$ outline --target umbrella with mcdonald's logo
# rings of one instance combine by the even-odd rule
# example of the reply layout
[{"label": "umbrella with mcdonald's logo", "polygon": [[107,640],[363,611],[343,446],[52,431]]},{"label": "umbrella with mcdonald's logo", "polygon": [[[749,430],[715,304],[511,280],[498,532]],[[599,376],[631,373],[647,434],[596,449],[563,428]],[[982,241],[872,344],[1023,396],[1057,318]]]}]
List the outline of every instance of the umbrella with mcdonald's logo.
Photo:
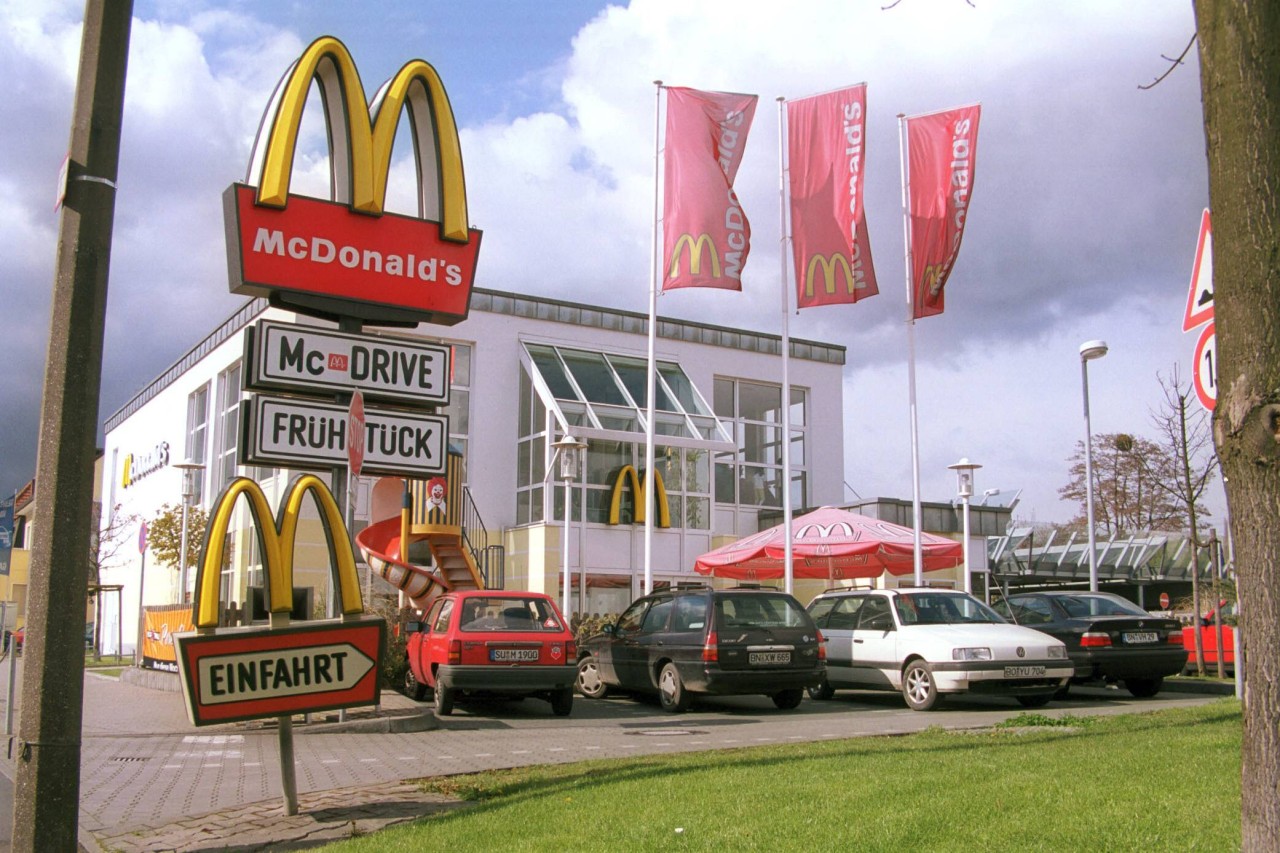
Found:
[{"label": "umbrella with mcdonald's logo", "polygon": [[[896,576],[914,572],[913,529],[834,507],[823,507],[792,520],[793,577],[803,579],[822,579],[837,580],[880,577],[886,571]],[[778,525],[708,552],[697,559],[694,568],[699,574],[742,580],[782,578],[785,546],[783,525]],[[923,571],[953,568],[964,562],[963,543],[940,536],[921,532]]]}]

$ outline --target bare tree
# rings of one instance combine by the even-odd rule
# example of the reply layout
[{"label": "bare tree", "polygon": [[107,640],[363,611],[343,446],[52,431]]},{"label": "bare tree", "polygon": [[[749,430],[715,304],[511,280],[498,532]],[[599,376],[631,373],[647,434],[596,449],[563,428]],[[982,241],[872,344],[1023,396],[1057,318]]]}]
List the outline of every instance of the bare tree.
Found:
[{"label": "bare tree", "polygon": [[[1152,412],[1152,419],[1174,461],[1177,476],[1157,484],[1185,510],[1193,552],[1191,565],[1192,599],[1196,623],[1194,647],[1197,673],[1203,677],[1205,671],[1203,645],[1200,630],[1201,614],[1199,555],[1201,549],[1210,549],[1211,539],[1201,534],[1199,519],[1208,514],[1200,502],[1214,475],[1217,465],[1208,415],[1198,404],[1192,401],[1193,389],[1190,383],[1182,383],[1179,368],[1175,365],[1169,375],[1158,375],[1165,401],[1159,409]],[[1216,560],[1211,560],[1214,573],[1216,577]],[[1219,609],[1215,601],[1215,612]]]},{"label": "bare tree", "polygon": [[[1186,521],[1185,508],[1171,498],[1167,482],[1177,476],[1174,460],[1166,448],[1147,439],[1124,433],[1093,435],[1093,461],[1095,522],[1109,535],[1130,535],[1138,531],[1184,529]],[[1061,498],[1079,503],[1079,511],[1069,526],[1082,529],[1087,524],[1084,449],[1082,440],[1070,460],[1070,481],[1058,491]]]},{"label": "bare tree", "polygon": [[1280,311],[1280,152],[1280,49],[1280,6],[1259,0],[1195,0],[1214,240],[1214,295],[1218,361],[1217,398],[1213,427],[1230,509],[1244,651],[1243,668],[1246,686],[1242,750],[1242,849],[1250,852],[1280,850],[1280,678],[1280,529],[1276,497],[1280,492]]}]

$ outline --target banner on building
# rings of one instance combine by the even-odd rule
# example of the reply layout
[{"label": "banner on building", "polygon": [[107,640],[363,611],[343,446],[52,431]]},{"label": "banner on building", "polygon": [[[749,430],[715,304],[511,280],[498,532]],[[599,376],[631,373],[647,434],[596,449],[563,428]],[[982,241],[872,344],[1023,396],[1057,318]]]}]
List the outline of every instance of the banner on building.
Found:
[{"label": "banner on building", "polygon": [[757,103],[756,95],[696,91],[689,88],[668,87],[664,167],[663,259],[663,291],[683,287],[707,287],[741,291],[741,276],[750,248],[750,224],[737,199],[733,186]]},{"label": "banner on building", "polygon": [[173,639],[177,633],[195,631],[192,605],[144,606],[144,632],[142,648],[142,668],[178,673],[177,657]]},{"label": "banner on building", "polygon": [[798,308],[850,303],[878,293],[863,208],[865,149],[866,84],[861,84],[836,91],[787,102],[788,154],[790,209]]},{"label": "banner on building", "polygon": [[908,184],[912,281],[912,316],[916,319],[943,313],[945,307],[943,290],[956,260],[965,228],[974,179],[980,106],[978,104],[906,119],[908,148]]}]

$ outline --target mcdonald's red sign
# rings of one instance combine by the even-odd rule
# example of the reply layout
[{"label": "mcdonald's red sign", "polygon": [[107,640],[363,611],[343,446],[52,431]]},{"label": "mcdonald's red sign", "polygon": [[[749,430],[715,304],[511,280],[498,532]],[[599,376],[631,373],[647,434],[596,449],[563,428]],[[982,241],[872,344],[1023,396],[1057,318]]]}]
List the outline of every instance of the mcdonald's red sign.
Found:
[{"label": "mcdonald's red sign", "polygon": [[[249,175],[258,185],[234,184],[223,194],[231,292],[268,297],[285,308],[325,317],[351,316],[374,322],[426,322],[451,325],[467,317],[482,232],[469,228],[462,157],[456,124],[442,81],[433,67],[420,59],[409,62],[367,103],[356,67],[346,47],[334,37],[315,40],[285,74],[267,110],[253,154]],[[324,200],[289,194],[290,178],[303,108],[313,80],[317,83],[327,120],[334,199]],[[384,213],[392,146],[401,112],[407,110],[418,166],[418,217]]]}]

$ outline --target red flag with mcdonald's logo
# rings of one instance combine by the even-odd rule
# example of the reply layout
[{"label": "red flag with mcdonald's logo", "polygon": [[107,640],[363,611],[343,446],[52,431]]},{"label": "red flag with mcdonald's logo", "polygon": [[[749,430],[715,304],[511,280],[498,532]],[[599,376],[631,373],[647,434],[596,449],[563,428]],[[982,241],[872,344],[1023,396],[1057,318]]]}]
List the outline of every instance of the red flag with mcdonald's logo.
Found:
[{"label": "red flag with mcdonald's logo", "polygon": [[863,209],[865,144],[866,83],[841,90],[787,102],[790,208],[798,308],[850,303],[878,293]]},{"label": "red flag with mcdonald's logo", "polygon": [[908,184],[912,277],[912,317],[917,319],[942,313],[944,309],[943,290],[957,257],[964,231],[974,180],[980,105],[973,105],[906,119],[908,148]]},{"label": "red flag with mcdonald's logo", "polygon": [[741,273],[750,250],[750,225],[732,189],[756,106],[758,96],[667,87],[667,111],[664,164],[663,265],[663,291],[687,286],[741,290]]}]

